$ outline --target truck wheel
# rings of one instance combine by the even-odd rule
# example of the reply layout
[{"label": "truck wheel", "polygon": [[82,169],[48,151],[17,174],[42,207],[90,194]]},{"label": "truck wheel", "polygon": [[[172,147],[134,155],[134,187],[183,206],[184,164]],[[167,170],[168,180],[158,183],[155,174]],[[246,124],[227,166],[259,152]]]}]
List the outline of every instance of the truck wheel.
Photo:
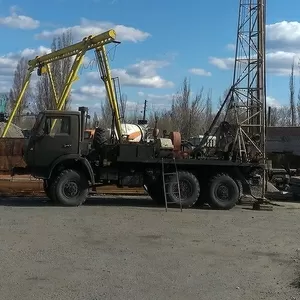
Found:
[{"label": "truck wheel", "polygon": [[[199,197],[200,193],[200,185],[198,180],[192,173],[180,171],[178,173],[179,184],[180,188],[181,200],[182,207],[186,208],[191,207],[196,203]],[[171,178],[167,179],[166,178],[167,182],[171,182],[166,186],[166,191],[169,197],[169,201],[180,205],[180,202],[178,190],[177,176],[173,175]]]},{"label": "truck wheel", "polygon": [[88,181],[84,174],[80,174],[74,170],[69,169],[63,171],[58,176],[51,187],[51,194],[52,192],[56,201],[66,206],[78,206],[84,203],[88,196],[89,190],[88,185]]},{"label": "truck wheel", "polygon": [[104,129],[100,128],[96,128],[95,131],[93,141],[93,145],[95,149],[99,149],[101,146],[105,144],[107,140],[106,138],[106,134]]},{"label": "truck wheel", "polygon": [[237,184],[229,175],[223,174],[219,174],[211,179],[209,186],[209,203],[212,208],[216,209],[229,210],[235,206],[239,199],[240,193],[239,188]]}]

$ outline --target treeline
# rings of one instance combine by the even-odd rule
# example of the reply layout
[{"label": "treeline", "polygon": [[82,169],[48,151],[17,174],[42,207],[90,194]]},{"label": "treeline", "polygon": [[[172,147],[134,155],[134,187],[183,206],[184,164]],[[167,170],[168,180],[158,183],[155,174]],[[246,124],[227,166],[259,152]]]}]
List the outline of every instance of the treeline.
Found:
[{"label": "treeline", "polygon": [[[201,133],[206,131],[213,118],[212,101],[211,92],[205,94],[203,88],[194,95],[191,91],[190,83],[187,78],[185,78],[180,89],[173,98],[170,109],[153,109],[147,115],[149,126],[153,128],[157,119],[158,123],[159,130],[176,131],[180,131],[183,136],[190,136]],[[127,105],[127,96],[123,94],[121,98],[120,109],[124,122],[129,123],[136,123],[142,116],[141,108],[137,105],[129,112]],[[95,113],[93,117],[90,121],[90,126],[94,126],[97,124],[104,127],[110,127],[112,118],[110,107],[108,101],[105,101],[102,105],[100,114],[99,115]]]},{"label": "treeline", "polygon": [[[218,106],[213,109],[212,92],[211,90],[206,93],[202,87],[199,93],[193,94],[189,80],[185,77],[179,90],[173,98],[169,109],[155,109],[148,113],[149,126],[154,128],[155,120],[158,120],[158,126],[160,130],[175,131],[180,131],[183,137],[187,138],[193,136],[206,133],[227,93],[225,90],[223,97],[218,98]],[[300,90],[298,93],[296,103],[295,90],[295,85],[294,64],[292,64],[289,85],[289,106],[272,106],[268,107],[267,122],[268,126],[300,126]],[[111,127],[111,115],[108,100],[102,104],[101,111],[97,116],[96,112],[90,122],[91,127],[97,125]],[[130,112],[126,109],[127,95],[122,95],[121,107],[124,115],[125,122],[131,123],[135,123],[140,119],[142,114],[141,109],[138,105]]]},{"label": "treeline", "polygon": [[[194,135],[203,134],[209,127],[224,97],[220,97],[218,101],[218,107],[213,107],[212,91],[205,92],[203,87],[197,93],[192,93],[192,89],[188,79],[184,78],[183,82],[173,98],[168,109],[153,108],[147,113],[147,117],[150,127],[154,127],[155,121],[157,119],[160,130],[175,131],[180,131],[184,137],[189,137]],[[56,100],[51,88],[51,84],[48,76],[39,76],[37,80],[33,79],[23,98],[22,102],[13,121],[17,125],[23,127],[30,127],[25,125],[22,116],[30,114],[34,115],[43,109],[56,109]],[[272,107],[269,111],[267,123],[271,126],[300,126],[300,91],[296,96],[295,87],[295,77],[294,70],[295,66],[293,62],[291,69],[289,84],[289,105],[280,107]],[[13,83],[9,92],[6,96],[7,103],[6,112],[10,114],[15,104],[24,82],[27,72],[28,66],[28,62],[23,56],[18,63],[14,75]],[[65,82],[70,70],[72,62],[72,58],[67,58],[55,62],[51,64],[51,71],[58,97],[61,95]],[[130,123],[136,123],[142,116],[141,107],[137,105],[129,110],[126,93],[121,96],[120,110],[125,122]],[[100,112],[93,115],[89,121],[91,127],[100,124],[100,126],[111,127],[111,111],[108,101],[103,101]],[[51,47],[52,51],[57,50],[72,44],[74,40],[70,31],[69,31],[53,39]],[[71,93],[66,102],[66,109],[70,108],[72,97]]]},{"label": "treeline", "polygon": [[289,105],[280,107],[271,107],[268,112],[268,118],[269,116],[268,124],[271,126],[300,126],[300,89],[299,89],[296,97],[295,78],[295,63],[293,62],[289,79]]}]

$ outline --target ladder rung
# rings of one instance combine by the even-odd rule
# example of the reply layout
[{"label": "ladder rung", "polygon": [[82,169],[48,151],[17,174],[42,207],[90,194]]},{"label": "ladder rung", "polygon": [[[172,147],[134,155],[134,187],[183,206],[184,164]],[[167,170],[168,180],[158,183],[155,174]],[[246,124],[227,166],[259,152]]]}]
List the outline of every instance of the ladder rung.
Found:
[{"label": "ladder rung", "polygon": [[178,185],[178,182],[174,182],[170,181],[171,182],[165,182],[165,185],[170,184],[174,184]]},{"label": "ladder rung", "polygon": [[[172,183],[178,185],[179,188],[179,183],[177,179],[176,181],[166,181],[166,176],[176,175],[178,180],[178,177],[178,172],[175,158],[173,159],[174,167],[174,172],[171,172],[165,173],[164,163],[164,159],[162,157],[162,176],[164,187],[164,195],[166,207],[166,210],[167,212],[168,204],[178,204],[177,202],[173,201],[169,201],[167,200],[167,196],[171,194],[167,192],[166,187],[168,185]],[[181,198],[180,195],[180,193],[178,193],[179,199]],[[182,205],[180,204],[181,212],[182,210]]]}]

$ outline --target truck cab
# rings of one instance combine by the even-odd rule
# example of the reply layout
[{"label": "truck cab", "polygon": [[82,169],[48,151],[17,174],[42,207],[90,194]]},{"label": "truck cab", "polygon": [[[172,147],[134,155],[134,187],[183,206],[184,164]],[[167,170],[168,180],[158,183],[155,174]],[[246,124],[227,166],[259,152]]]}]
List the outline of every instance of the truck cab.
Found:
[{"label": "truck cab", "polygon": [[24,159],[32,175],[39,178],[47,178],[52,166],[55,162],[63,159],[71,155],[73,156],[80,155],[81,127],[81,121],[80,123],[81,113],[78,111],[53,111],[49,110],[40,113],[32,130],[31,135],[24,150]]}]

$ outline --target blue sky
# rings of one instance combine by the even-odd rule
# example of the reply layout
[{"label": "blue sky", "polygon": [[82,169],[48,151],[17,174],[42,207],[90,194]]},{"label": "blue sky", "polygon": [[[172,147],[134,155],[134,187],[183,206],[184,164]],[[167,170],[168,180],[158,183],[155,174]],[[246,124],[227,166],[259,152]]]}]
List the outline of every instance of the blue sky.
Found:
[{"label": "blue sky", "polygon": [[[188,1],[154,0],[149,1],[127,0],[85,0],[84,5],[78,1],[60,0],[44,1],[38,5],[36,0],[16,1],[0,0],[0,35],[2,39],[0,51],[0,93],[9,90],[16,60],[22,53],[31,58],[50,47],[53,36],[62,32],[64,28],[71,28],[76,40],[80,40],[85,35],[98,33],[109,28],[116,28],[117,38],[123,42],[117,47],[114,57],[110,62],[114,76],[119,76],[123,93],[127,93],[129,102],[142,104],[145,99],[149,100],[149,109],[158,109],[169,105],[173,94],[177,91],[184,77],[189,76],[193,91],[198,92],[203,85],[205,92],[212,88],[214,101],[217,102],[219,97],[232,81],[232,70],[230,61],[235,51],[227,45],[235,42],[238,7],[239,0],[215,1],[206,1],[192,0]],[[288,103],[288,76],[293,59],[300,56],[300,22],[299,18],[300,4],[299,0],[289,0],[287,5],[283,5],[282,0],[267,1],[268,44],[267,67],[268,65],[267,93],[270,104],[278,105]],[[94,62],[92,70],[86,61],[85,66],[80,73],[80,79],[73,88],[73,104],[90,106],[94,110],[99,110],[99,104],[103,101],[104,91],[96,75],[97,69]],[[197,69],[198,75],[192,73],[190,69]]]}]

